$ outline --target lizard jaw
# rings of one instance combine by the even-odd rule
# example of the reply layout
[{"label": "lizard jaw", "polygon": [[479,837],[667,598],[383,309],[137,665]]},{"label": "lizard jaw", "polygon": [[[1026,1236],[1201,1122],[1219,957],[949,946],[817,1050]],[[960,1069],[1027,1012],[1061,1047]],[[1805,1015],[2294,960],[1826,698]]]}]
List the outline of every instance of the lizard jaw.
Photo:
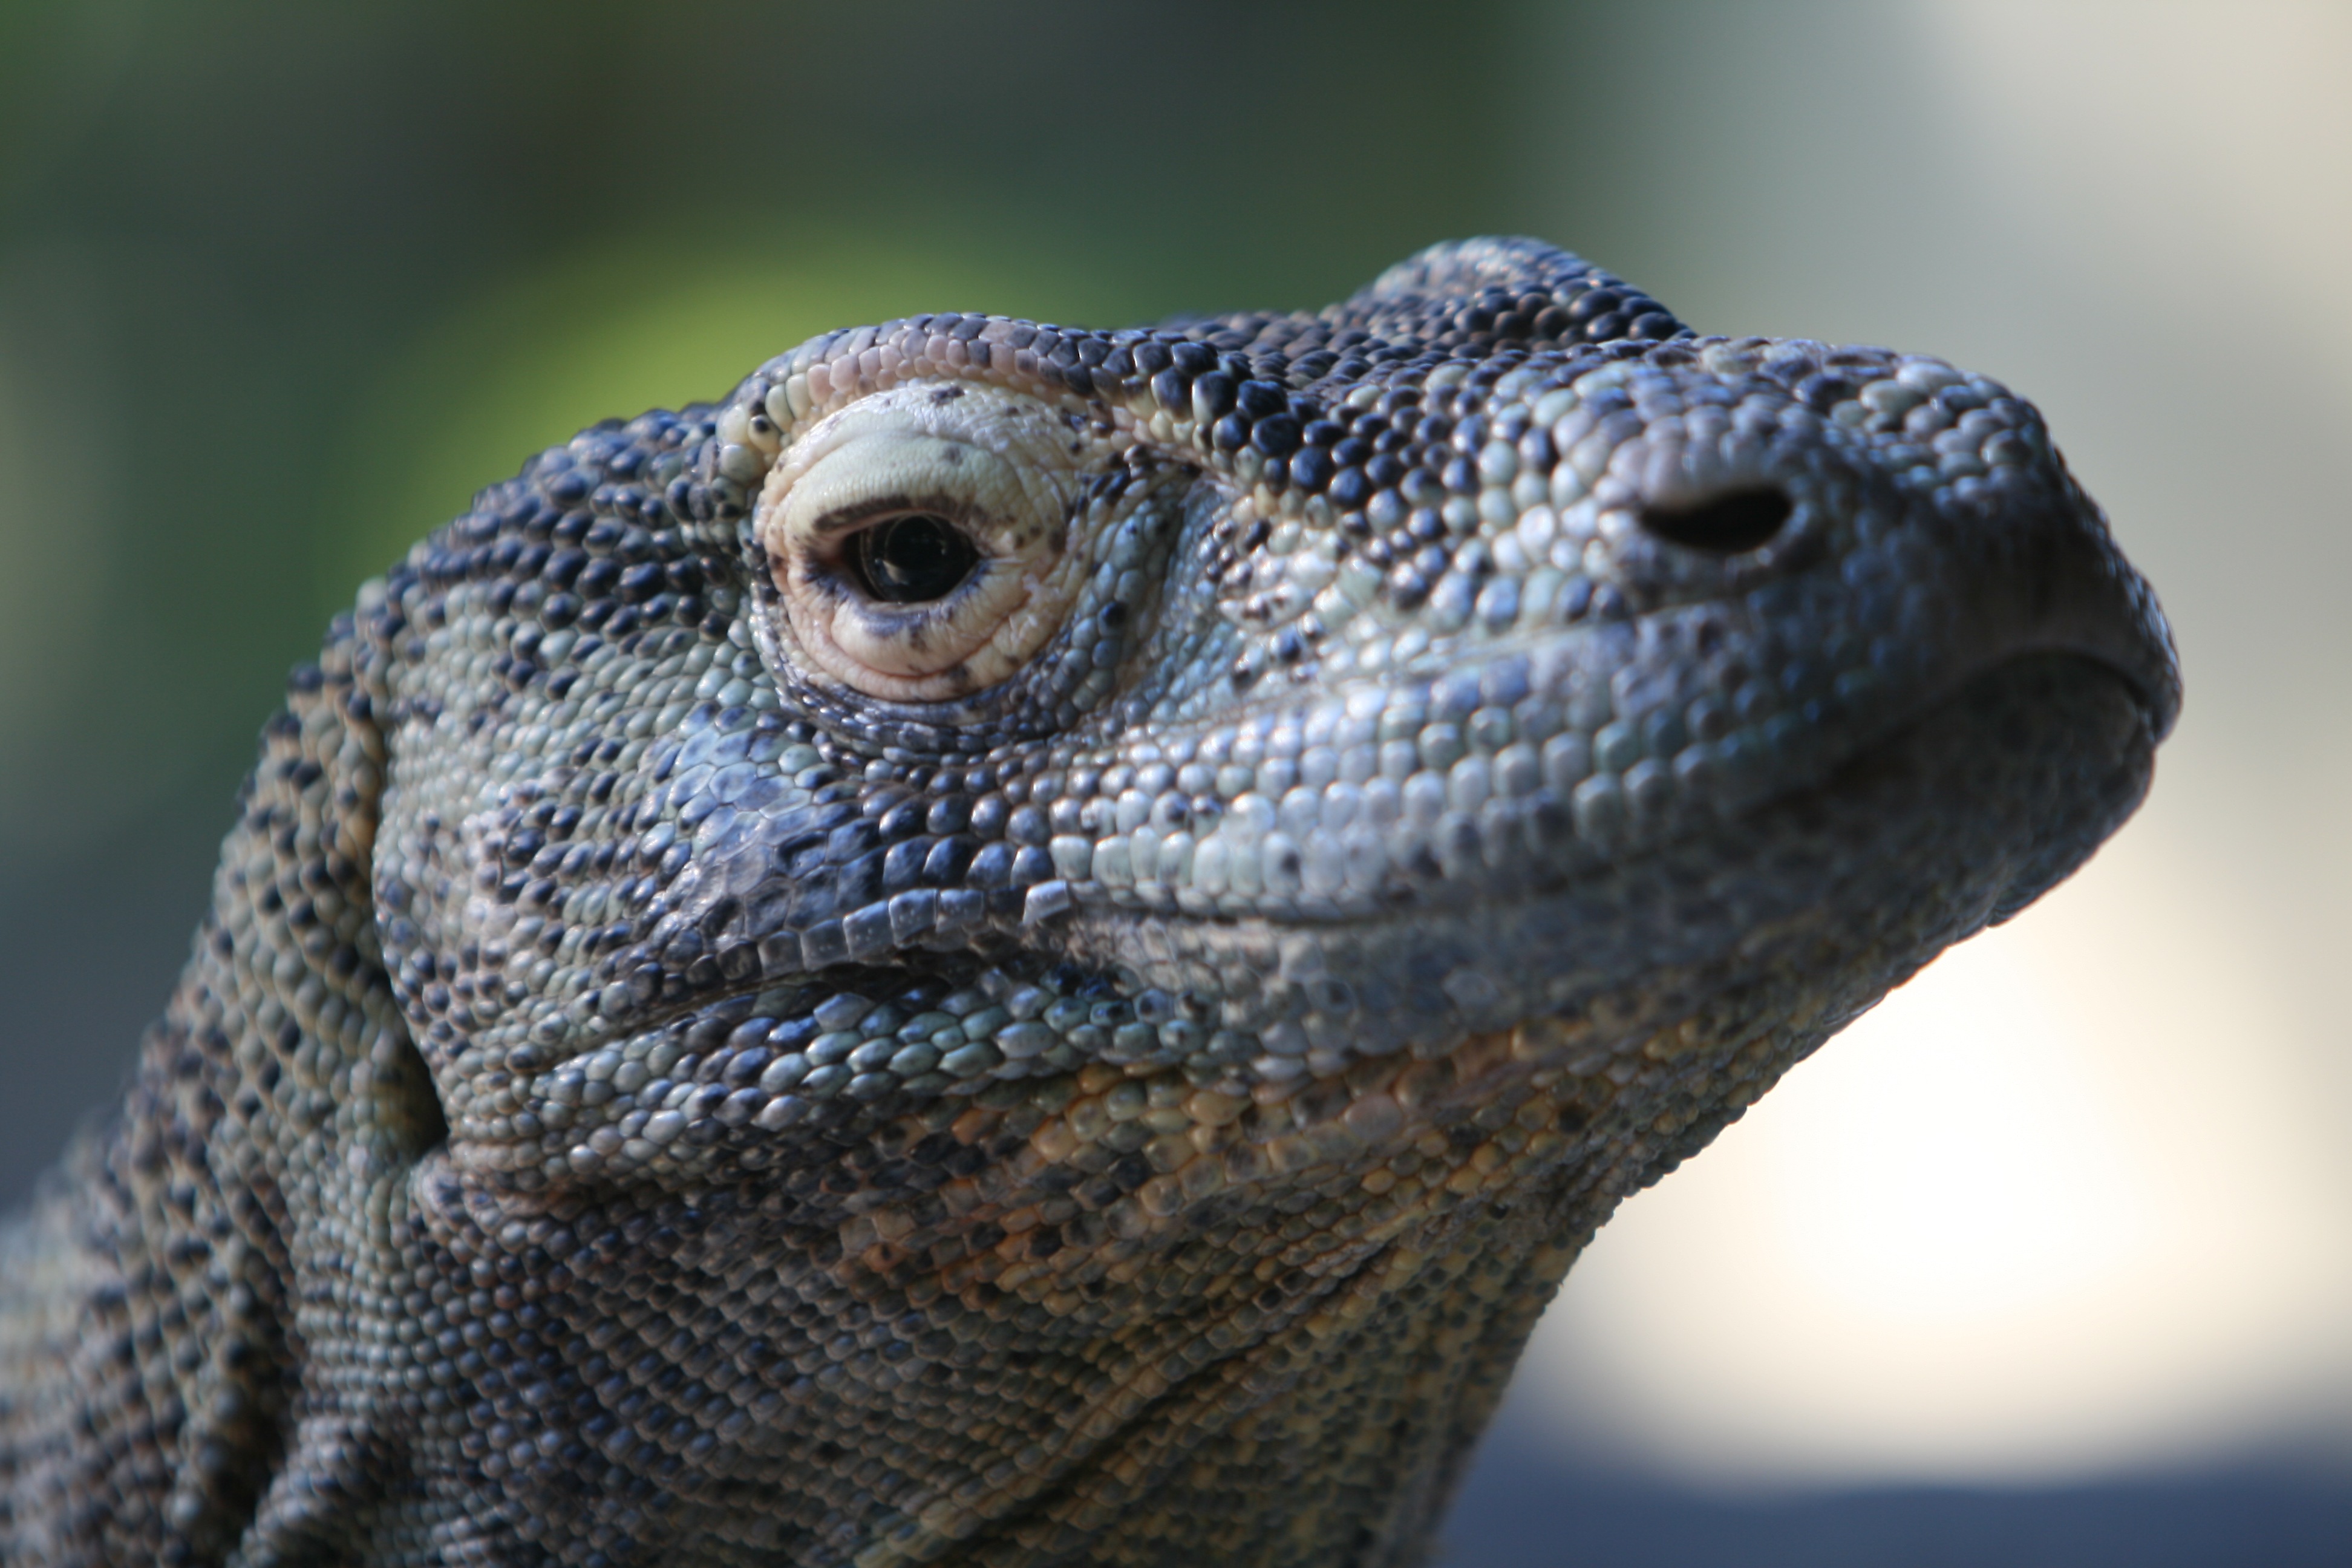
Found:
[{"label": "lizard jaw", "polygon": [[[2016,911],[2074,870],[2142,799],[2151,774],[2157,724],[2129,681],[2104,663],[2069,653],[2024,652],[1991,666],[1821,778],[1617,859],[1473,900],[1423,903],[1360,919],[1291,922],[1253,917],[1211,925],[1107,912],[1073,921],[1069,953],[1084,964],[1118,952],[1144,986],[1223,985],[1258,1000],[1226,1021],[1293,1047],[1257,1056],[1249,1073],[1276,1081],[1340,1072],[1367,1057],[1444,1054],[1465,1037],[1539,1017],[1586,1018],[1620,993],[1676,998],[1665,1007],[1694,1014],[1807,952],[1806,973],[1851,979],[1861,1008],[1954,941]],[[1638,1030],[1580,1052],[1639,1047]],[[1945,827],[1974,814],[1967,835]]]}]

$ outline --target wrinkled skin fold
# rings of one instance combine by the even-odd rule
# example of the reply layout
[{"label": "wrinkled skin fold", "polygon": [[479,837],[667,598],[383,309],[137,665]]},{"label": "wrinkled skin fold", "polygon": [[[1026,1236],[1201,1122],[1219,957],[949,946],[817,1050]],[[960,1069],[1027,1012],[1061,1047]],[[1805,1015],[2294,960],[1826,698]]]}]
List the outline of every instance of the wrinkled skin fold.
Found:
[{"label": "wrinkled skin fold", "polygon": [[1874,349],[1696,336],[1637,289],[1531,240],[1434,247],[1329,310],[1101,333],[974,316],[923,316],[824,336],[758,369],[722,403],[601,426],[532,460],[362,592],[267,728],[189,963],[113,1120],[83,1138],[0,1242],[0,1558],[40,1564],[1413,1564],[1539,1310],[1613,1205],[1700,1148],[1793,1064],[1927,960],[2067,876],[2138,804],[2179,695],[2165,623],[2026,403],[1940,361]]}]

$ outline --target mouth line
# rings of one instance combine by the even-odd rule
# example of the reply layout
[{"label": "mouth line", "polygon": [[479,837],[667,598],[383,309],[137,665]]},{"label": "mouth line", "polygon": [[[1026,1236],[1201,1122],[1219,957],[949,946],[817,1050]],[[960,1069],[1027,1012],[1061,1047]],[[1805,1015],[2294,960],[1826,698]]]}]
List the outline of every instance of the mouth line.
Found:
[{"label": "mouth line", "polygon": [[[1609,852],[1577,842],[1569,859],[1516,885],[1471,878],[1399,889],[1385,898],[1375,894],[1370,907],[1331,909],[1329,913],[1181,916],[1208,924],[1236,928],[1255,920],[1282,931],[1376,931],[1433,918],[1464,918],[1482,909],[1522,912],[1578,897],[1602,884],[1642,877],[1643,870],[1674,860],[1697,845],[1738,834],[1773,814],[1833,809],[1838,799],[1861,794],[1925,729],[1963,700],[1971,688],[2008,668],[2050,659],[2073,659],[2095,667],[2127,692],[2140,721],[2142,755],[2151,755],[2169,723],[2169,707],[2147,689],[2144,678],[2105,653],[2063,639],[2012,646],[1937,683],[1919,699],[1877,725],[1832,760],[1720,816],[1690,816],[1674,827]],[[1151,912],[1100,909],[1093,917],[1111,922]]]},{"label": "mouth line", "polygon": [[[1701,815],[1705,807],[1688,809],[1673,826],[1612,849],[1577,839],[1563,860],[1515,887],[1473,878],[1399,889],[1386,898],[1375,894],[1372,908],[1341,909],[1304,918],[1260,917],[1283,929],[1307,931],[1346,927],[1370,928],[1399,921],[1462,913],[1483,904],[1521,909],[1573,893],[1597,881],[1638,873],[1643,866],[1671,858],[1695,843],[1739,830],[1768,816],[1853,793],[1858,782],[1899,752],[1922,728],[1953,706],[1971,687],[2008,668],[2052,658],[2074,658],[2096,667],[2127,690],[2139,716],[2148,754],[2169,729],[2177,704],[2147,689],[2147,678],[2101,650],[2063,638],[2016,644],[1955,671],[1869,730],[1833,758],[1727,811]],[[1204,919],[1235,923],[1252,917],[1211,915]]]},{"label": "mouth line", "polygon": [[[866,963],[744,981],[714,994],[646,1008],[593,1044],[600,1050],[670,1032],[705,1085],[763,991],[787,994],[778,1017],[818,1017],[827,998],[847,995],[923,1013],[950,992],[979,985],[995,1007],[1015,989],[1041,987],[1066,1001],[1122,1006],[1157,991],[1202,1027],[1248,1036],[1213,1064],[1237,1084],[1328,1078],[1372,1058],[1443,1056],[1470,1039],[1552,1018],[1592,1017],[1610,997],[1639,994],[1696,1017],[1711,999],[1801,978],[1847,1017],[1948,944],[2016,911],[2072,871],[2137,803],[2151,773],[2153,719],[2133,684],[2106,660],[2026,650],[1992,661],[1810,779],[1731,816],[1547,886],[1487,887],[1485,897],[1318,923],[1247,917],[1197,920],[1097,905],[1033,943],[980,927],[968,948],[932,953],[931,968]],[[1022,1046],[922,1092],[955,1094],[1036,1075],[1028,1059],[1052,1042],[1024,1037]],[[842,1079],[808,1091],[831,1125],[860,1106],[898,1104],[887,1085],[866,1095]],[[1173,1066],[1194,1056],[1097,1055],[1102,1041],[1050,1068]],[[1195,984],[1244,1008],[1213,1023],[1189,1009]],[[880,1073],[836,1050],[815,1069]],[[1095,987],[1115,969],[1129,976],[1109,994]],[[1046,1026],[1075,1045],[1075,1020]],[[945,1059],[892,1071],[928,1075]],[[1002,1017],[972,1040],[998,1038]]]},{"label": "mouth line", "polygon": [[[1048,962],[1084,955],[1103,936],[1138,920],[1169,919],[1202,929],[1236,930],[1256,923],[1277,931],[1348,933],[1378,942],[1420,922],[1531,919],[1548,909],[1570,909],[1610,888],[1688,874],[1673,864],[1710,841],[1734,840],[1774,815],[1835,814],[1840,799],[1864,795],[1921,731],[1962,700],[1969,688],[2007,668],[2045,659],[2074,659],[2096,668],[2128,694],[2139,720],[2140,752],[2152,754],[2166,714],[2137,675],[2105,654],[2060,641],[2011,647],[1943,681],[1824,765],[1730,812],[1685,822],[1613,855],[1589,848],[1570,862],[1515,886],[1492,880],[1405,888],[1374,906],[1304,914],[1185,914],[1175,911],[1081,906],[1068,943],[1032,950],[1030,955]],[[719,992],[653,1008],[626,1020],[612,1038],[627,1039],[674,1026],[779,990],[841,994],[861,989],[868,975],[886,991],[908,983],[902,963],[831,964],[824,969],[751,977]],[[985,926],[974,929],[974,946],[961,952],[921,950],[935,963],[968,962],[976,972],[1020,954],[1013,938]]]}]

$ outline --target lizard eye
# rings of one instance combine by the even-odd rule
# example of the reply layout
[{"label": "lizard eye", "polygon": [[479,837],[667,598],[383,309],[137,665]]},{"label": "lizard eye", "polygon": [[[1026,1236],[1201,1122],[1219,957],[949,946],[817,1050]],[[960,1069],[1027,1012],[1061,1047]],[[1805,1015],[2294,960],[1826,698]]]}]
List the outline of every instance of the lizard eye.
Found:
[{"label": "lizard eye", "polygon": [[1085,579],[1083,553],[1068,551],[1068,521],[1080,478],[1066,428],[1027,401],[976,389],[943,403],[913,386],[861,399],[802,432],[771,470],[754,521],[782,613],[780,645],[786,657],[871,698],[923,703],[961,698],[1010,679],[1051,638]]},{"label": "lizard eye", "polygon": [[893,604],[926,603],[944,598],[969,577],[981,560],[977,548],[951,521],[935,513],[919,512],[887,518],[854,534],[848,562],[859,585],[872,599]]},{"label": "lizard eye", "polygon": [[1756,550],[1774,538],[1793,511],[1789,496],[1773,487],[1738,489],[1689,505],[1651,505],[1643,510],[1640,519],[1643,528],[1672,543],[1712,554],[1727,555]]}]

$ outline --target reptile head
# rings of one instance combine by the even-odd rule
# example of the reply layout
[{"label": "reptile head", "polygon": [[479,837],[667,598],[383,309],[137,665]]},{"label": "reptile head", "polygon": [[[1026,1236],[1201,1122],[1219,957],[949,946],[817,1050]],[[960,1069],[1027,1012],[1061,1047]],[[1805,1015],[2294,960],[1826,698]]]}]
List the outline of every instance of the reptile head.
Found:
[{"label": "reptile head", "polygon": [[[2075,866],[2137,804],[2179,691],[2164,623],[2027,405],[1993,382],[1913,354],[1691,334],[1658,304],[1571,256],[1520,240],[1431,249],[1332,309],[1107,333],[942,314],[828,334],[759,369],[721,405],[599,427],[536,459],[362,601],[388,766],[373,872],[385,960],[448,1129],[414,1179],[410,1268],[461,1273],[536,1247],[545,1332],[625,1322],[552,1371],[588,1447],[550,1437],[501,1485],[565,1487],[617,1451],[695,1463],[576,1528],[605,1548],[765,1540],[823,1560],[1198,1561],[1207,1518],[1220,1561],[1313,1561],[1312,1542],[1358,1542],[1351,1562],[1407,1561],[1538,1306],[1613,1201],[1700,1144],[1815,1044],[1948,943],[2020,907]],[[684,1313],[705,1366],[681,1386],[659,1344]]]}]

